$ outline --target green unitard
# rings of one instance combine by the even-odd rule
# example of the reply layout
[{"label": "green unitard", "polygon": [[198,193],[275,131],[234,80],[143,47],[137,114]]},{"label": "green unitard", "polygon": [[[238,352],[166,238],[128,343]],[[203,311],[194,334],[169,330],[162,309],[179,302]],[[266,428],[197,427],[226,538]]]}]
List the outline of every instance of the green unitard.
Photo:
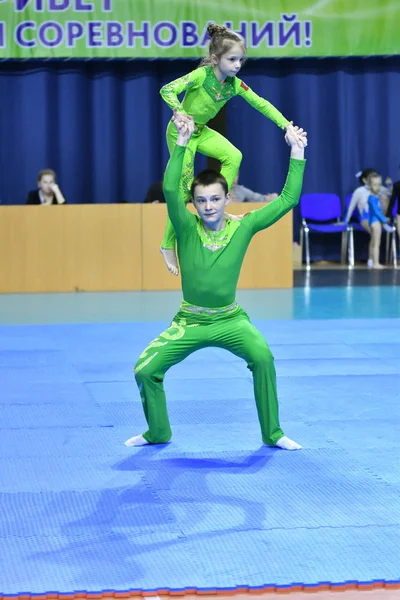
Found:
[{"label": "green unitard", "polygon": [[[192,116],[196,127],[187,147],[184,160],[181,182],[181,193],[186,202],[190,199],[190,189],[193,179],[194,157],[197,151],[209,157],[217,159],[222,164],[221,173],[226,179],[230,190],[238,172],[242,157],[241,152],[236,148],[222,135],[206,126],[207,122],[216,116],[229,99],[238,95],[244,98],[248,103],[283,129],[290,123],[271,103],[256,94],[242,81],[236,77],[229,77],[221,84],[216,77],[212,66],[200,67],[188,74],[164,86],[160,91],[161,96],[171,108]],[[168,218],[162,245],[165,249],[174,249],[176,240],[175,232]],[[177,137],[176,129],[171,120],[167,128],[166,138],[170,154],[172,153]],[[186,92],[182,104],[177,96],[183,92]]]},{"label": "green unitard", "polygon": [[148,426],[143,436],[150,443],[167,443],[171,437],[171,429],[167,409],[163,383],[165,372],[195,351],[210,346],[223,348],[244,359],[253,374],[254,390],[263,443],[273,446],[283,435],[279,423],[275,368],[273,357],[263,336],[251,323],[246,313],[235,301],[236,289],[242,263],[248,246],[254,234],[272,225],[298,203],[301,191],[305,160],[291,159],[288,176],[282,194],[274,201],[248,214],[240,221],[227,221],[224,230],[214,232],[206,230],[200,218],[187,210],[179,190],[179,186],[185,155],[185,147],[175,146],[165,174],[164,189],[169,214],[177,235],[177,245],[181,268],[183,300],[179,311],[168,328],[149,344],[140,357],[135,367],[135,376],[139,389]]}]

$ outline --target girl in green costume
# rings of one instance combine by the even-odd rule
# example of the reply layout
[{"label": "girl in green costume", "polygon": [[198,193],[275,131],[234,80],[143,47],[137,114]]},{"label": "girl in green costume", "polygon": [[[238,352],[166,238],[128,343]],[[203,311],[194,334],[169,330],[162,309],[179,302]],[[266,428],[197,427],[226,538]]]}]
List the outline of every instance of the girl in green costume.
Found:
[{"label": "girl in green costume", "polygon": [[[206,28],[211,38],[209,49],[209,55],[196,70],[164,86],[159,93],[176,114],[183,113],[192,117],[195,124],[195,131],[188,145],[185,153],[181,183],[181,193],[186,203],[190,198],[190,188],[193,180],[194,156],[197,151],[221,162],[221,173],[225,178],[230,189],[238,172],[242,158],[242,153],[223,136],[206,125],[232,97],[239,95],[255,108],[283,129],[291,127],[291,123],[270,103],[256,94],[242,81],[236,77],[245,59],[246,49],[244,37],[224,27],[211,24]],[[168,217],[161,249],[167,267],[174,275],[178,275],[178,265],[176,253],[176,238],[173,226]],[[166,135],[170,156],[176,144],[177,132],[171,120]],[[185,91],[183,102],[179,102],[178,95]]]}]

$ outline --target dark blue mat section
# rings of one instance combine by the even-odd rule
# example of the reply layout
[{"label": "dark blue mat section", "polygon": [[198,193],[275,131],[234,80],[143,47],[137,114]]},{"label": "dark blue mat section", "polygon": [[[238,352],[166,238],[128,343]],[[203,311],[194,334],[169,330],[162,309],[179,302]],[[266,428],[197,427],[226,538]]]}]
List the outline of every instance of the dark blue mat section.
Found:
[{"label": "dark blue mat section", "polygon": [[286,434],[303,444],[303,451],[292,453],[262,446],[255,405],[251,375],[244,362],[217,348],[196,353],[168,373],[165,380],[173,437],[169,445],[127,449],[124,440],[147,429],[140,398],[133,376],[133,366],[138,355],[167,323],[126,323],[0,327],[0,546],[8,551],[1,555],[0,594],[59,592],[164,588],[258,586],[278,584],[384,580],[399,579],[400,511],[400,319],[359,319],[355,320],[257,321],[276,358],[282,425]]}]

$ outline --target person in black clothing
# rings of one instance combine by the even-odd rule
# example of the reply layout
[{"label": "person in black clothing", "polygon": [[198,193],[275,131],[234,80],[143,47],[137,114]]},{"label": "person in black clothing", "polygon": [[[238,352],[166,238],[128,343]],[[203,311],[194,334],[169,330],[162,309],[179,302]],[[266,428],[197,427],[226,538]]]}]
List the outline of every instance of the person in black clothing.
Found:
[{"label": "person in black clothing", "polygon": [[37,181],[38,189],[29,191],[26,204],[29,205],[42,205],[65,204],[66,201],[61,191],[56,182],[56,172],[50,169],[44,169],[39,172]]},{"label": "person in black clothing", "polygon": [[[397,209],[396,224],[397,232],[400,239],[400,180],[393,184],[393,187],[391,197],[386,214],[386,215],[391,221],[394,206],[397,199]],[[400,165],[399,168],[400,171]]]},{"label": "person in black clothing", "polygon": [[152,184],[148,190],[145,198],[143,203],[166,203],[163,191],[163,181],[157,182]]}]

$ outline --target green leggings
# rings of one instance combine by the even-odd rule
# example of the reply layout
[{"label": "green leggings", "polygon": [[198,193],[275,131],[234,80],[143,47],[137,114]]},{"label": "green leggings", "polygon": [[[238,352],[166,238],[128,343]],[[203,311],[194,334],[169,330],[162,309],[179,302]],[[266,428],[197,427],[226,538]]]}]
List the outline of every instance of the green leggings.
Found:
[{"label": "green leggings", "polygon": [[[195,314],[181,308],[169,327],[152,342],[141,355],[135,367],[135,377],[139,388],[148,429],[142,436],[151,444],[160,444],[168,442],[172,435],[168,414],[163,383],[165,373],[172,367],[197,350],[210,346],[223,348],[244,359],[253,374],[254,392],[263,443],[273,446],[284,434],[280,427],[274,359],[262,334],[251,324],[248,316],[244,310],[236,305],[231,312],[218,312],[212,315],[203,314]],[[201,385],[201,373],[199,373],[199,384]]]},{"label": "green leggings", "polygon": [[[188,143],[184,158],[183,168],[181,182],[181,195],[184,199],[186,203],[190,200],[191,194],[190,190],[192,182],[194,178],[194,158],[197,151],[209,157],[217,159],[221,162],[221,174],[226,178],[228,185],[228,189],[230,189],[236,177],[242,160],[242,153],[222,135],[206,126],[203,127],[200,132],[194,133]],[[162,248],[169,249],[175,249],[176,241],[175,231],[169,218],[167,218],[167,222],[162,243]],[[167,128],[167,142],[169,151],[171,155],[176,143],[178,134],[172,122],[170,122]]]}]

